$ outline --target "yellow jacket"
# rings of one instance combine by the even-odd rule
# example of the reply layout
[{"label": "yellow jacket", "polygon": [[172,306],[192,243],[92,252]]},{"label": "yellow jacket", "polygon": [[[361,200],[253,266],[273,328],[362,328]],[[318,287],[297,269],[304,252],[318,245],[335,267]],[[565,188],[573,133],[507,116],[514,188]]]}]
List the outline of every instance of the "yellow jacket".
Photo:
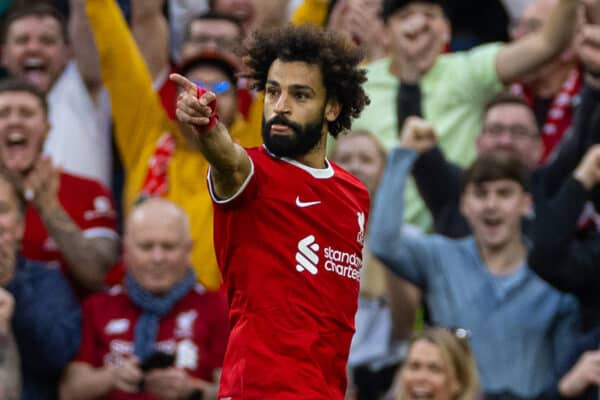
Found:
[{"label": "yellow jacket", "polygon": [[[115,141],[123,163],[125,173],[124,208],[127,212],[137,199],[148,170],[148,163],[155,150],[158,139],[165,133],[171,133],[176,139],[175,151],[169,163],[167,175],[169,187],[165,197],[182,207],[188,214],[191,224],[191,233],[193,241],[192,263],[199,281],[210,290],[220,287],[221,279],[213,248],[213,210],[206,183],[208,164],[200,153],[187,145],[179,130],[177,123],[169,119],[162,107],[159,96],[153,87],[150,74],[124,19],[114,0],[87,0],[87,12],[100,56],[102,79],[110,94],[113,118],[115,125]],[[260,131],[243,130],[237,135],[231,134],[242,146],[253,147],[261,144]]]}]

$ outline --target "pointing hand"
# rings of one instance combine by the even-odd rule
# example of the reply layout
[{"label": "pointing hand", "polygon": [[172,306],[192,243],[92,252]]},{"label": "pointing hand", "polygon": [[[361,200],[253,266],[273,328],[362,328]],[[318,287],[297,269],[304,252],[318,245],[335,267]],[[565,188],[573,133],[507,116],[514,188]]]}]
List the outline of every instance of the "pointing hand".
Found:
[{"label": "pointing hand", "polygon": [[193,126],[198,133],[204,133],[211,130],[215,126],[218,119],[216,112],[217,105],[216,102],[216,95],[199,87],[191,81],[183,76],[178,74],[171,74],[170,79],[179,85],[182,90],[177,101],[176,115],[179,121]]}]

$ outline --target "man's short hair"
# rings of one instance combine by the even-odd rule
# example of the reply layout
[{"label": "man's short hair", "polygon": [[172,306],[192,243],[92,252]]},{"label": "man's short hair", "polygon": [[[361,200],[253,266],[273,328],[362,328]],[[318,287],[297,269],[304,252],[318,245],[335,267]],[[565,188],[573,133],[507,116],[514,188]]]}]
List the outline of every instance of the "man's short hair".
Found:
[{"label": "man's short hair", "polygon": [[324,30],[308,24],[297,26],[290,25],[279,29],[255,32],[253,39],[247,46],[244,60],[250,72],[244,75],[253,81],[252,87],[260,91],[264,91],[269,70],[273,62],[278,59],[284,62],[301,62],[319,66],[326,91],[327,98],[337,100],[342,108],[336,121],[328,122],[328,131],[334,138],[342,131],[350,129],[352,118],[357,118],[366,105],[370,102],[362,86],[366,79],[366,71],[358,67],[363,58],[363,52],[338,33]]},{"label": "man's short hair", "polygon": [[191,33],[191,25],[195,22],[200,20],[219,21],[225,21],[229,22],[237,27],[241,36],[243,33],[243,28],[239,19],[233,15],[219,12],[213,10],[209,10],[205,12],[195,15],[187,21],[185,28],[184,35],[184,40],[186,41],[190,39]]},{"label": "man's short hair", "polygon": [[497,105],[506,104],[513,104],[522,105],[530,109],[531,107],[527,100],[523,96],[513,93],[509,91],[502,91],[496,95],[484,105],[484,113],[487,113],[489,110]]},{"label": "man's short hair", "polygon": [[501,152],[489,152],[479,156],[468,169],[464,171],[462,179],[462,191],[464,192],[469,184],[479,185],[488,182],[507,179],[516,182],[522,187],[524,191],[528,192],[530,187],[530,169],[521,161],[513,155],[509,153],[500,151]]},{"label": "man's short hair", "polygon": [[444,11],[445,15],[449,15],[446,0],[383,0],[382,8],[381,12],[383,20],[387,23],[388,19],[399,9],[412,3],[429,3],[439,5]]},{"label": "man's short hair", "polygon": [[526,98],[524,96],[513,93],[509,91],[502,91],[496,95],[484,105],[484,116],[493,108],[500,105],[520,105],[527,108],[531,113],[533,118],[536,123],[536,133],[542,133],[537,125],[535,114]]},{"label": "man's short hair", "polygon": [[0,94],[7,92],[25,92],[29,93],[38,98],[43,109],[46,114],[48,114],[48,105],[46,97],[42,91],[40,91],[37,87],[26,81],[20,79],[14,78],[6,78],[0,80]]},{"label": "man's short hair", "polygon": [[59,24],[63,40],[65,44],[69,44],[69,37],[67,25],[67,21],[64,15],[59,12],[55,7],[47,3],[35,3],[30,5],[16,7],[7,14],[3,21],[0,39],[3,46],[6,42],[8,32],[12,23],[23,18],[32,16],[39,17],[53,17]]}]

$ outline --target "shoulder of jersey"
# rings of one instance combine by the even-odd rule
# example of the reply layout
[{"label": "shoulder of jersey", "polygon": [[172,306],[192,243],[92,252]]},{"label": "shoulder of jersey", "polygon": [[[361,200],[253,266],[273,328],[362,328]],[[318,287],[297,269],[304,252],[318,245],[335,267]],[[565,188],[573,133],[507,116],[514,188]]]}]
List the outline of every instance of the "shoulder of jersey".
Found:
[{"label": "shoulder of jersey", "polygon": [[120,299],[125,297],[125,293],[124,289],[122,285],[115,285],[103,292],[95,293],[84,299],[84,303],[89,305],[94,304],[93,308],[102,310],[115,304],[115,302],[120,302]]},{"label": "shoulder of jersey", "polygon": [[61,174],[61,179],[65,185],[69,186],[70,188],[87,192],[91,190],[100,188],[104,191],[109,192],[109,189],[105,187],[102,183],[96,180],[68,173],[63,171]]},{"label": "shoulder of jersey", "polygon": [[346,181],[352,185],[357,186],[357,188],[367,190],[363,183],[357,178],[344,169],[334,162],[329,161],[331,164],[335,172],[335,176],[339,179]]}]

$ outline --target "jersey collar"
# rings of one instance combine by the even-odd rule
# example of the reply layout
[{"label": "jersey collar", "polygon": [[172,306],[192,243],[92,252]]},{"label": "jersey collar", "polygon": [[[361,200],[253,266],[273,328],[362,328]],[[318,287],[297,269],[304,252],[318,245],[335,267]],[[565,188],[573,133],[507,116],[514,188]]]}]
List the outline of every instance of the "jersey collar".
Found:
[{"label": "jersey collar", "polygon": [[325,158],[326,168],[313,168],[299,162],[293,159],[286,157],[281,157],[277,156],[269,151],[267,147],[263,143],[263,147],[270,156],[274,158],[279,159],[292,165],[305,171],[315,178],[318,179],[327,179],[333,177],[334,173],[334,169],[332,167],[330,162]]}]

